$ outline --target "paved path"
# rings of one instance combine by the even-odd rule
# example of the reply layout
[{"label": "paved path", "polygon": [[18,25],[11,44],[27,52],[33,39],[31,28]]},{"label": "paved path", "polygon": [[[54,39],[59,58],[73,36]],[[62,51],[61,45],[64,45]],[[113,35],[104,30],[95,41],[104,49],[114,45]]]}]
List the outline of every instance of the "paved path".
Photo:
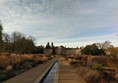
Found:
[{"label": "paved path", "polygon": [[66,61],[63,59],[64,60],[61,59],[60,61],[61,65],[60,63],[59,76],[59,83],[87,83],[77,74],[76,70],[71,67],[68,61]]},{"label": "paved path", "polygon": [[12,78],[2,83],[34,83],[37,79],[39,77],[43,74],[42,73],[46,72],[45,71],[51,64],[55,59],[51,59],[53,60],[50,60],[42,64],[41,64],[34,68],[19,75],[14,77],[15,78]]}]

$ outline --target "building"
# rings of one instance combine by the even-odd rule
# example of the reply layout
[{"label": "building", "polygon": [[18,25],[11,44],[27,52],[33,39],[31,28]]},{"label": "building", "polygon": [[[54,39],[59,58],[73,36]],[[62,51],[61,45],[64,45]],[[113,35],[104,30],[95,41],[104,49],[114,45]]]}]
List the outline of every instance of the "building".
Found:
[{"label": "building", "polygon": [[49,49],[44,49],[44,54],[52,54],[52,49],[51,48]]},{"label": "building", "polygon": [[60,55],[65,55],[66,51],[66,48],[63,46],[59,46],[57,50],[57,54]]},{"label": "building", "polygon": [[67,48],[66,51],[66,56],[69,57],[75,57],[81,55],[81,49],[77,48]]}]

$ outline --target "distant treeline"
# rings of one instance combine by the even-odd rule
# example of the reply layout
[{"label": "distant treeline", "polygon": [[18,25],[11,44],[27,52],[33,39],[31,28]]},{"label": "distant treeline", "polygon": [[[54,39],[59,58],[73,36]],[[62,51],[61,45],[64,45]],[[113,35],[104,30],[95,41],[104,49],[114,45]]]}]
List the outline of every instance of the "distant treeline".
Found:
[{"label": "distant treeline", "polygon": [[29,53],[36,54],[43,53],[44,47],[42,46],[35,46],[35,42],[34,44],[35,40],[36,39],[31,36],[26,37],[28,36],[26,36],[22,33],[18,32],[14,32],[10,35],[6,33],[3,33],[3,28],[1,24],[0,25],[0,53],[13,53],[24,54]]}]

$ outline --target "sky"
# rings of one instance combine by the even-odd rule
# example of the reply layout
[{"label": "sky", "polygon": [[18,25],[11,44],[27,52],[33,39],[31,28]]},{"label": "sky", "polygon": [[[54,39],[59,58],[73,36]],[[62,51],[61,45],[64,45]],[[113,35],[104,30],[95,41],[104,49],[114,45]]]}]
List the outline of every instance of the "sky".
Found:
[{"label": "sky", "polygon": [[4,32],[10,34],[15,31],[21,32],[27,35],[32,35],[36,40],[36,45],[44,45],[48,42],[54,42],[55,45],[61,45],[69,47],[76,47],[85,46],[85,45],[94,43],[99,42],[110,41],[114,46],[118,46],[118,0],[0,0],[0,19],[2,23],[4,30]]}]

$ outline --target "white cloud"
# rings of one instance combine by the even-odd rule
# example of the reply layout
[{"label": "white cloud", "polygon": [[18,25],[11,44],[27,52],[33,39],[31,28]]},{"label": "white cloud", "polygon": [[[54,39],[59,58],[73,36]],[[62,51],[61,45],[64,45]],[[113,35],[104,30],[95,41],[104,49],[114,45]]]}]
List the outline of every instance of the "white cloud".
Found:
[{"label": "white cloud", "polygon": [[[1,19],[4,26],[4,31],[10,33],[14,31],[19,31],[29,35],[34,35],[32,36],[36,37],[38,43],[48,42],[49,41],[54,41],[58,43],[63,43],[71,42],[77,44],[78,41],[89,41],[90,39],[90,42],[94,40],[94,41],[103,40],[112,40],[116,39],[109,36],[105,37],[102,35],[110,35],[117,32],[118,30],[117,26],[118,18],[117,19],[118,11],[118,5],[117,0],[110,1],[104,0],[100,1],[89,0],[91,1],[81,0],[34,0],[22,0],[24,1],[18,0],[0,0],[0,19]],[[115,27],[115,28],[113,31],[112,29]]]}]

